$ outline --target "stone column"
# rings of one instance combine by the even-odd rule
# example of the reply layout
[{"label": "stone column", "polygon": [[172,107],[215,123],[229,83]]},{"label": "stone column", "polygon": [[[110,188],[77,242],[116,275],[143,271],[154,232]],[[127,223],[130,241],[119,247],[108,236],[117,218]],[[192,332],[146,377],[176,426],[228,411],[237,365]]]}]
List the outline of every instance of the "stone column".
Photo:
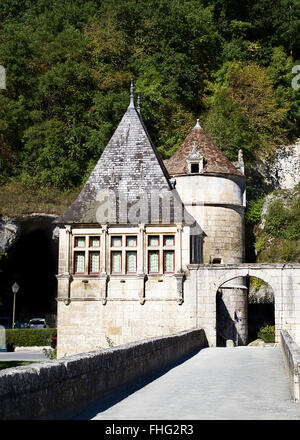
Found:
[{"label": "stone column", "polygon": [[144,224],[140,224],[139,227],[138,246],[138,266],[137,270],[138,274],[145,274],[144,262],[145,258],[144,259],[145,251],[145,245],[144,241],[145,233],[145,226]]},{"label": "stone column", "polygon": [[182,224],[177,224],[176,242],[176,246],[175,250],[176,254],[176,270],[175,268],[176,273],[182,273],[182,234],[183,228]]},{"label": "stone column", "polygon": [[177,293],[178,299],[177,301],[180,306],[184,301],[183,286],[184,277],[184,273],[182,271],[182,234],[183,228],[182,224],[177,224],[176,242],[175,253],[175,262],[176,266],[175,271],[175,276],[177,283]]},{"label": "stone column", "polygon": [[106,305],[107,301],[107,294],[109,277],[107,273],[107,258],[109,258],[108,248],[107,243],[107,239],[108,229],[107,225],[102,225],[101,247],[101,257],[100,262],[101,260],[100,282],[100,295],[102,302],[103,305]]},{"label": "stone column", "polygon": [[145,268],[145,227],[144,223],[139,225],[138,247],[138,263],[137,274],[139,282],[139,292],[140,304],[144,305],[145,301],[145,283],[146,279]]},{"label": "stone column", "polygon": [[71,301],[71,245],[72,229],[71,225],[65,225],[66,233],[66,272],[64,277],[64,281],[60,284],[65,284],[66,288],[65,294],[63,299],[65,304],[68,305]]}]

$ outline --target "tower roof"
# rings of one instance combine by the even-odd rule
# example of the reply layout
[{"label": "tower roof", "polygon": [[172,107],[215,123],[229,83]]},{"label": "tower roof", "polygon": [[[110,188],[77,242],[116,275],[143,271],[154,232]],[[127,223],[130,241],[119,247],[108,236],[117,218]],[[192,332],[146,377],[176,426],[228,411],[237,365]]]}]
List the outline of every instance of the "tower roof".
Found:
[{"label": "tower roof", "polygon": [[184,174],[188,173],[187,164],[187,158],[193,151],[193,154],[197,153],[201,153],[204,158],[204,167],[202,173],[205,174],[227,174],[241,176],[243,175],[218,148],[212,140],[201,127],[198,119],[195,126],[187,136],[179,148],[170,159],[164,162],[170,175]]},{"label": "tower roof", "polygon": [[[134,106],[133,93],[133,86],[131,85],[130,103],[123,117],[78,197],[68,209],[58,218],[57,223],[62,224],[94,224],[103,222],[99,219],[99,209],[104,204],[100,194],[108,193],[115,195],[116,205],[116,215],[109,218],[106,223],[134,223],[127,220],[128,210],[143,198],[147,200],[147,212],[151,212],[152,221],[154,214],[149,202],[154,194],[162,196],[166,195],[170,196],[172,188],[167,171],[155,147],[152,143],[139,113]],[[128,204],[125,214],[122,202],[127,196]],[[161,207],[160,212],[156,214],[156,221],[160,221],[161,215]],[[144,220],[135,223],[149,223]]]}]

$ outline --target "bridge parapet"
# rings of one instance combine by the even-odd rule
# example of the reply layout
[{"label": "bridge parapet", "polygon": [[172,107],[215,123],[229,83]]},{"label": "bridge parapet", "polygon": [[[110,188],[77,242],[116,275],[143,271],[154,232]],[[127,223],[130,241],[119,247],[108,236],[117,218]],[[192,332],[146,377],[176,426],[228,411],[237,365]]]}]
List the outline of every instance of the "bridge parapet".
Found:
[{"label": "bridge parapet", "polygon": [[300,349],[298,345],[294,341],[286,330],[281,330],[281,346],[284,362],[288,373],[291,392],[292,396],[295,401],[299,402],[300,396],[300,384],[299,380],[300,370]]},{"label": "bridge parapet", "polygon": [[194,351],[207,346],[205,334],[202,329],[194,329],[167,336],[148,339],[107,349],[74,355],[57,360],[8,369],[0,371],[0,420],[32,420],[37,419],[44,420],[72,418],[84,410],[86,406],[105,397],[113,391],[142,379],[183,359]]}]

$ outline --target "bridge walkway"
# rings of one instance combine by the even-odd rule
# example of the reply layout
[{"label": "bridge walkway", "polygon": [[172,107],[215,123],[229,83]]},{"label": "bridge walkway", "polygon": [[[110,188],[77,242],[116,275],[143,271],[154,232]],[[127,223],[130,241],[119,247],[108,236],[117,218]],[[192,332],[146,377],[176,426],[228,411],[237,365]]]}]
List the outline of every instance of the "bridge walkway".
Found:
[{"label": "bridge walkway", "polygon": [[115,420],[252,420],[279,420],[300,420],[300,405],[291,400],[286,372],[281,353],[280,347],[237,347],[235,348],[207,348],[200,351],[195,355],[138,389],[129,389],[100,404],[94,404],[76,419]]}]

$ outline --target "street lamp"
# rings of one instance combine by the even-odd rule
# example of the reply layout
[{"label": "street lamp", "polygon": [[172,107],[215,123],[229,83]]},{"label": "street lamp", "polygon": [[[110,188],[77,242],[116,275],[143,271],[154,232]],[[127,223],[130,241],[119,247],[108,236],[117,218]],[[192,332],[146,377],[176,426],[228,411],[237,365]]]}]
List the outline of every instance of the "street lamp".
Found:
[{"label": "street lamp", "polygon": [[12,286],[12,291],[14,295],[13,304],[13,314],[12,323],[12,327],[14,330],[15,322],[15,306],[16,298],[16,294],[19,290],[19,285],[16,281]]}]

